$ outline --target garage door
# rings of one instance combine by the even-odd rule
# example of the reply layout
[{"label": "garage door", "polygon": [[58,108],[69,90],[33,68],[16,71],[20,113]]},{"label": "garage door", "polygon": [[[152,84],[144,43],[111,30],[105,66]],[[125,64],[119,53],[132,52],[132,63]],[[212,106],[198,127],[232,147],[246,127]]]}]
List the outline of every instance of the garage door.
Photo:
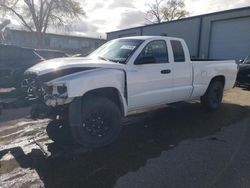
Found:
[{"label": "garage door", "polygon": [[211,35],[209,52],[209,56],[210,58],[219,59],[234,59],[238,60],[243,58],[247,56],[250,52],[250,17],[245,17],[247,18],[229,19],[231,20],[217,21],[212,23]]}]

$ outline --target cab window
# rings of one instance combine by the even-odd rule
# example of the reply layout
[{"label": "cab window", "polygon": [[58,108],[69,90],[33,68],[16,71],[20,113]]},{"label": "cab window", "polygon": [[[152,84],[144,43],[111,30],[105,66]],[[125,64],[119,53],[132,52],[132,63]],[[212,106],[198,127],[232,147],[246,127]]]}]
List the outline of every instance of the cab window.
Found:
[{"label": "cab window", "polygon": [[185,62],[185,56],[184,52],[183,47],[180,41],[176,40],[171,40],[171,44],[173,52],[174,58],[174,62]]}]

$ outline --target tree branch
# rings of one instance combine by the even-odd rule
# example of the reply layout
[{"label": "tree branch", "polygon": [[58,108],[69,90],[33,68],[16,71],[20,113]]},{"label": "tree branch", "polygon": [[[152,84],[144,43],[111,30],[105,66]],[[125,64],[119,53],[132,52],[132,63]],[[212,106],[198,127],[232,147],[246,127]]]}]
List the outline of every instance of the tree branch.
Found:
[{"label": "tree branch", "polygon": [[81,6],[78,0],[0,0],[0,6],[1,10],[3,10],[7,13],[13,14],[19,18],[21,22],[28,30],[32,31],[36,31],[39,33],[45,33],[50,24],[62,26],[64,25],[72,19],[79,19],[81,15],[85,15],[85,13]]},{"label": "tree branch", "polygon": [[45,33],[47,31],[50,15],[53,7],[54,1],[55,0],[51,0],[50,2],[45,1],[47,2],[47,8],[48,6],[47,11],[46,18],[43,24],[43,28],[42,33]]},{"label": "tree branch", "polygon": [[37,32],[41,32],[41,30],[39,26],[39,22],[38,18],[36,14],[34,2],[33,0],[32,1],[28,0],[24,0],[25,4],[27,5],[32,16],[32,19],[36,28],[36,29]]},{"label": "tree branch", "polygon": [[28,24],[25,20],[22,15],[21,15],[17,12],[11,7],[9,7],[3,4],[0,4],[0,6],[10,11],[16,15],[22,22],[24,26],[28,28],[32,33],[33,31],[33,30]]}]

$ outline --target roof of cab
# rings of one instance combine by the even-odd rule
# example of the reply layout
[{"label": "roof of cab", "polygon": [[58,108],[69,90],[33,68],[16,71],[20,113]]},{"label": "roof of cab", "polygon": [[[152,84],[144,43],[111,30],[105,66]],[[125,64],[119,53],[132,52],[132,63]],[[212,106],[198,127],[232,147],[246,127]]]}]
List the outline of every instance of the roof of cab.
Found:
[{"label": "roof of cab", "polygon": [[163,40],[168,39],[174,39],[181,40],[181,38],[170,37],[166,36],[132,36],[128,37],[124,37],[115,39],[115,40],[124,39],[136,39],[143,40],[158,39],[165,39]]}]

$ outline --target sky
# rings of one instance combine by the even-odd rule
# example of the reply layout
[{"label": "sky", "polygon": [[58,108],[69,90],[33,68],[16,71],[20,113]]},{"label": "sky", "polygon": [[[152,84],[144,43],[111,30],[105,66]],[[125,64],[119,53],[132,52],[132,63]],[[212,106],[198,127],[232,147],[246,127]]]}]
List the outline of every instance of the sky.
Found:
[{"label": "sky", "polygon": [[[75,35],[84,35],[92,37],[105,38],[107,32],[138,26],[144,25],[147,23],[145,19],[145,13],[147,9],[146,3],[152,2],[155,0],[83,0],[85,1],[78,0],[82,5],[86,13],[86,17],[80,20],[75,22],[70,28],[69,33]],[[185,0],[186,8],[190,13],[190,16],[198,15],[208,13],[241,7],[250,6],[250,0]],[[18,25],[17,19],[11,21],[16,25]],[[67,31],[55,31],[58,32],[64,33]]]}]

